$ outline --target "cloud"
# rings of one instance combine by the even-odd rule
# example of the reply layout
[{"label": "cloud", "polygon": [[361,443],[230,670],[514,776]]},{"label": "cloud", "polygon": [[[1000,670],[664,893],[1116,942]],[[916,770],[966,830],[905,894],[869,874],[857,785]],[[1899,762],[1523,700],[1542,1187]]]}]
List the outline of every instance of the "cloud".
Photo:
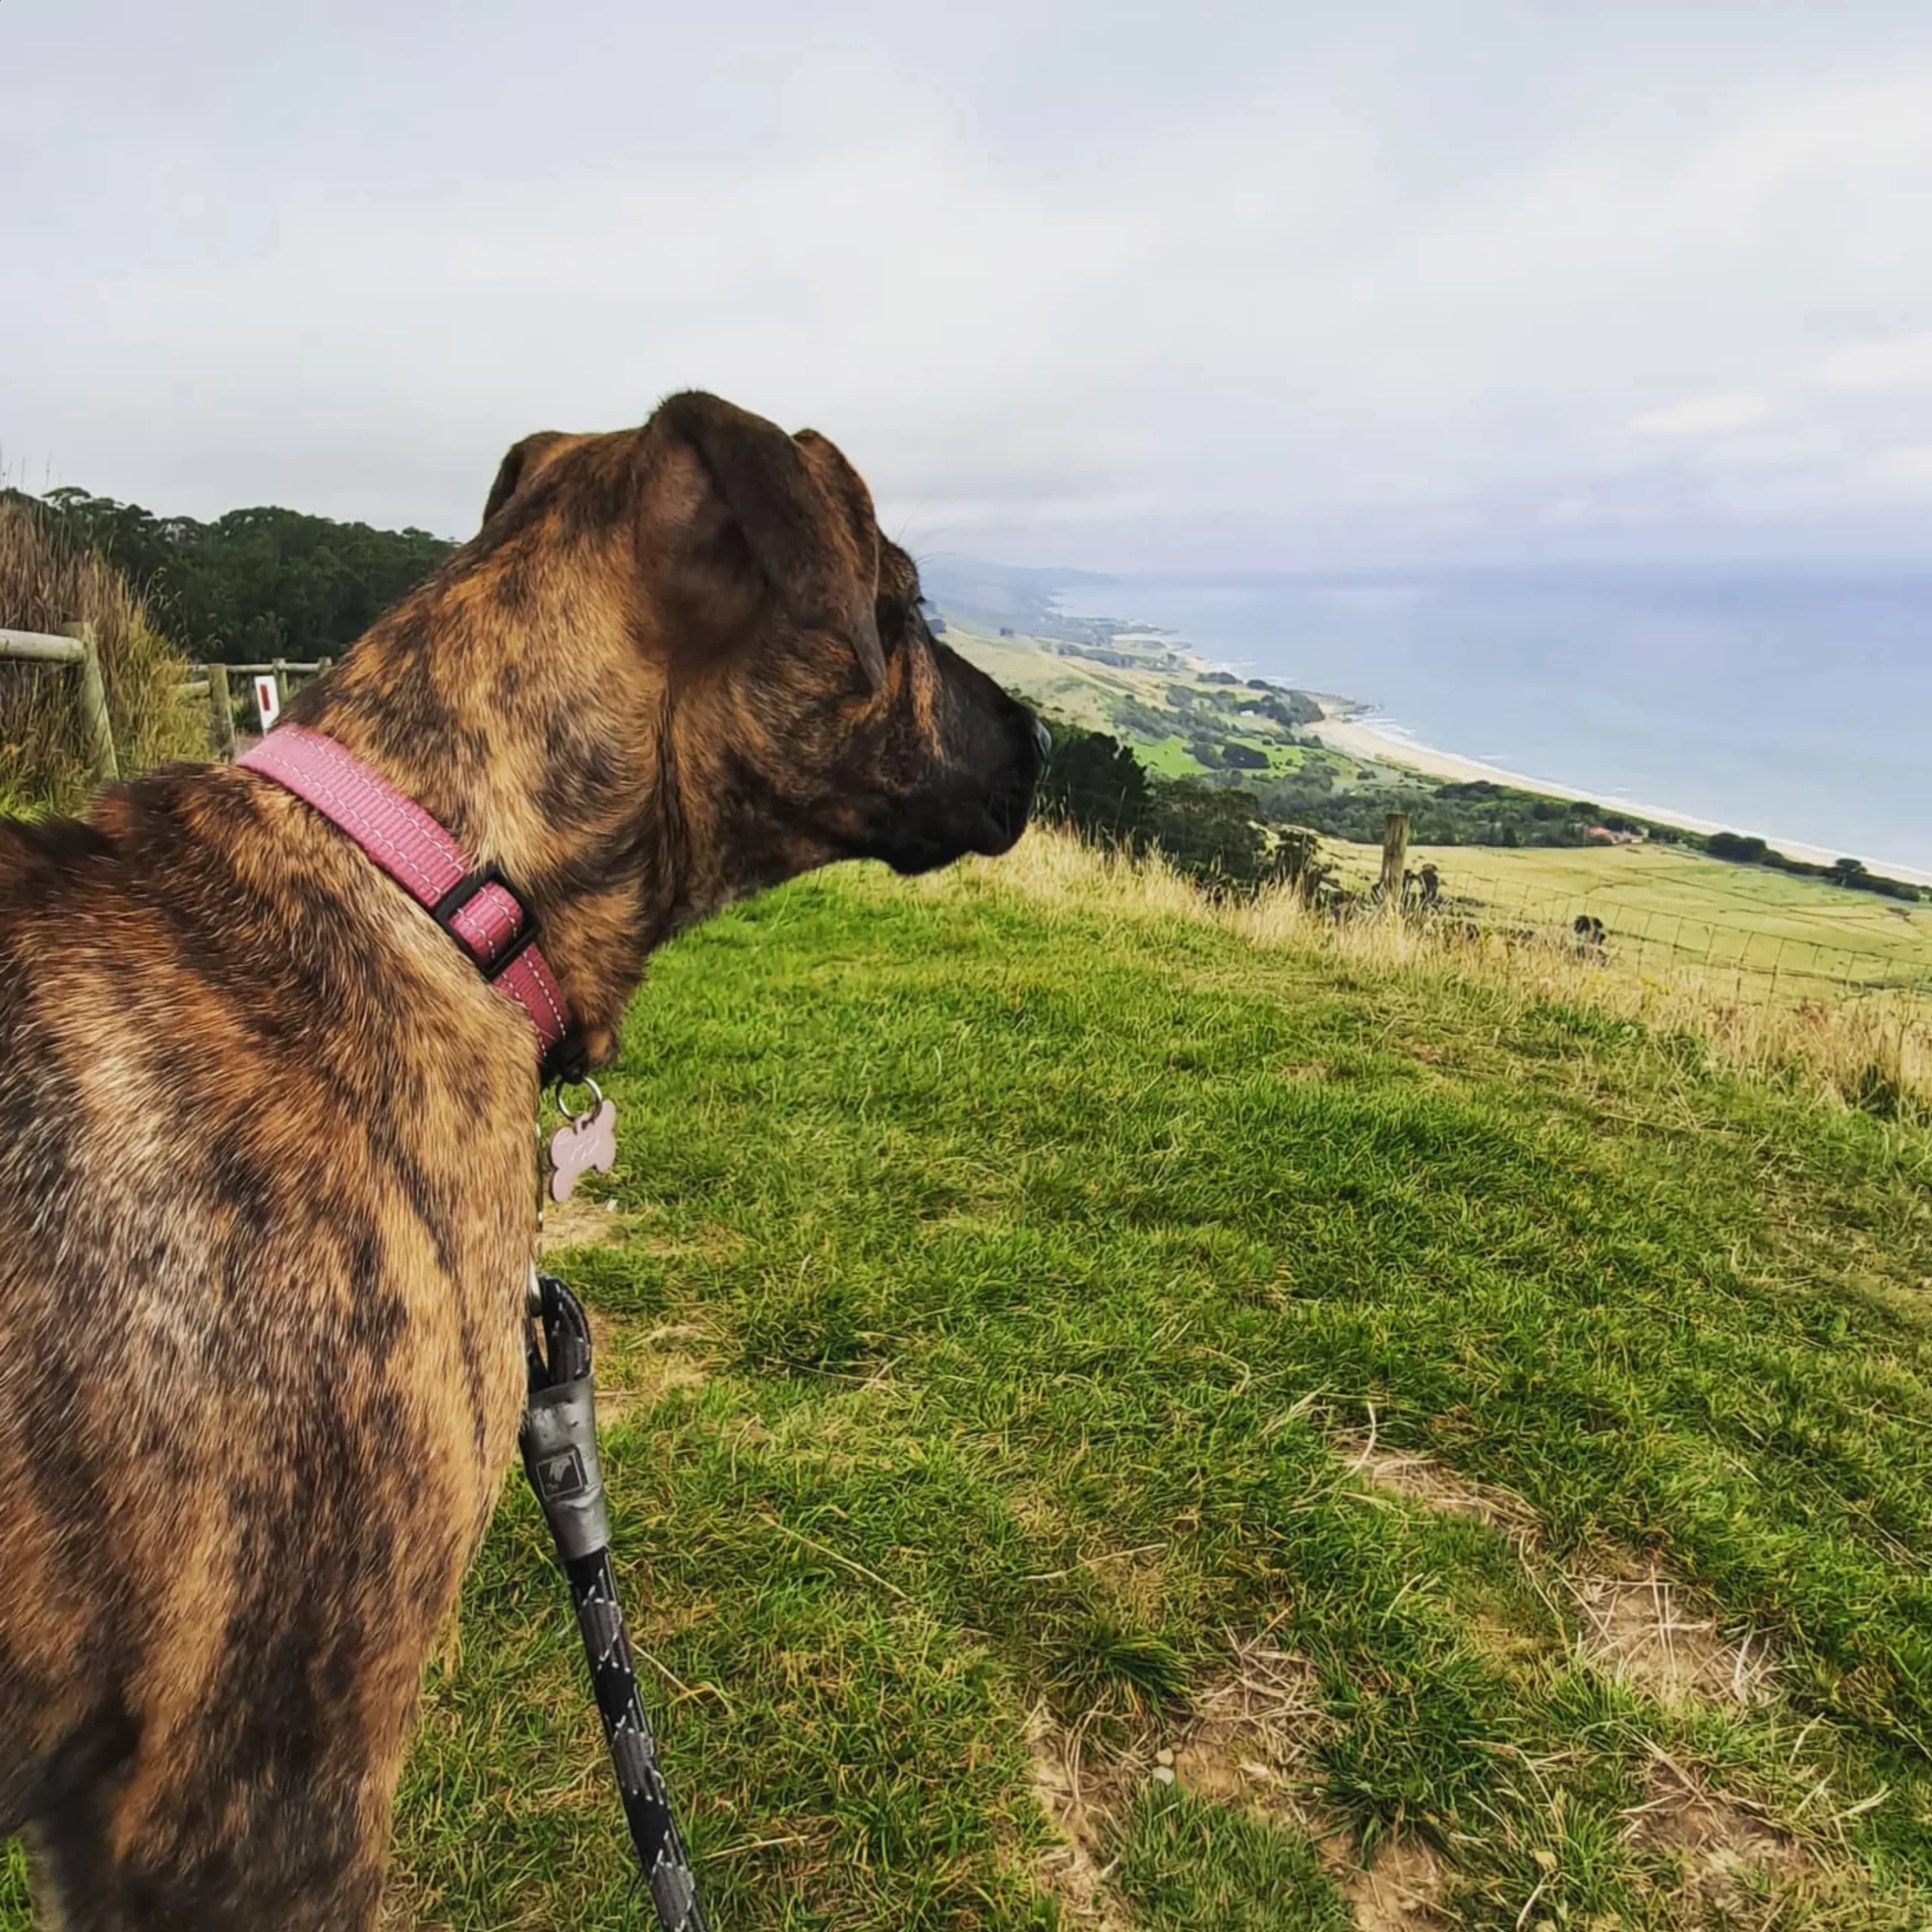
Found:
[{"label": "cloud", "polygon": [[1829,388],[1854,391],[1880,391],[1932,389],[1932,331],[1857,345],[1841,350],[1826,358],[1817,370],[1818,380]]},{"label": "cloud", "polygon": [[13,17],[0,83],[0,178],[34,183],[8,211],[9,283],[37,295],[0,304],[0,443],[11,469],[195,514],[262,500],[464,532],[503,446],[532,428],[614,426],[688,383],[835,435],[867,475],[891,525],[920,541],[1098,567],[1532,555],[1603,542],[1672,550],[1890,543],[1869,476],[1885,451],[1932,443],[1932,389],[1909,386],[1900,318],[1932,315],[1932,256],[1897,245],[1932,200],[1932,45],[1880,8],[1783,14],[1641,0],[1613,11],[1400,0],[1358,13],[1202,0],[1186,32],[1151,0],[995,0],[921,9],[839,0],[801,10],[774,0],[478,0],[460,11],[338,0],[329,8],[260,9],[239,0],[72,0]]},{"label": "cloud", "polygon": [[1743,430],[1761,422],[1770,413],[1770,405],[1761,397],[1744,394],[1718,395],[1697,398],[1638,415],[1630,425],[1638,435],[1661,438],[1694,438]]},{"label": "cloud", "polygon": [[1866,466],[1864,476],[1880,494],[1918,499],[1932,494],[1932,444],[1896,448],[1879,452]]}]

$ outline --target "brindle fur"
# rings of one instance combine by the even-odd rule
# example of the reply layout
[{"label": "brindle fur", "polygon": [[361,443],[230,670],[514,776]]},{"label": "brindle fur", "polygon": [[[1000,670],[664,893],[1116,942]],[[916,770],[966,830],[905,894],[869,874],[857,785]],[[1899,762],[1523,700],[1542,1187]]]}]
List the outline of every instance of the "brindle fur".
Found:
[{"label": "brindle fur", "polygon": [[[0,823],[0,1832],[29,1831],[44,1915],[79,1932],[356,1932],[375,1920],[397,1777],[423,1669],[512,1457],[522,1390],[521,1306],[534,1232],[534,1048],[525,1018],[345,836],[266,778],[236,768],[176,767],[114,789],[86,823]],[[672,398],[639,430],[527,438],[506,457],[478,534],[289,708],[394,781],[527,892],[594,1066],[614,1053],[619,1018],[654,947],[727,903],[833,860],[866,855],[912,872],[1010,844],[1023,823],[1040,757],[1031,716],[926,632],[911,561],[878,533],[865,486],[834,447],[694,394]]]}]

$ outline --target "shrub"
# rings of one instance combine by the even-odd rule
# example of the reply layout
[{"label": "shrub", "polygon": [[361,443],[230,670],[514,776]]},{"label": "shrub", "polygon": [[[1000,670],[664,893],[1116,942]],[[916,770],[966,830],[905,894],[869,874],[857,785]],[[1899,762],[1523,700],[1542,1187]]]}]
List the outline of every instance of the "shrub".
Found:
[{"label": "shrub", "polygon": [[1162,781],[1155,788],[1152,836],[1175,869],[1204,887],[1223,891],[1251,891],[1260,885],[1268,873],[1269,839],[1251,796],[1239,790],[1211,786],[1198,778]]},{"label": "shrub", "polygon": [[[32,506],[16,500],[0,504],[0,627],[48,633],[82,620],[94,625],[114,737],[124,776],[177,758],[206,756],[210,749],[206,706],[177,691],[189,673],[186,663],[149,623],[145,607],[122,577]],[[0,660],[0,800],[9,810],[78,811],[94,786],[78,676],[70,667]]]},{"label": "shrub", "polygon": [[1132,752],[1110,736],[1048,720],[1054,748],[1038,791],[1041,816],[1067,823],[1090,838],[1132,843],[1144,835],[1151,819],[1152,799],[1147,774]]}]

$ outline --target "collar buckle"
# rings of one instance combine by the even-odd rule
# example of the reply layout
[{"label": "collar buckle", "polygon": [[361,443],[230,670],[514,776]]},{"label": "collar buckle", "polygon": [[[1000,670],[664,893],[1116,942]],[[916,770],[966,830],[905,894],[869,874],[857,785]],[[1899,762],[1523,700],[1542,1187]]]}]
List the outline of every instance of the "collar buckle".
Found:
[{"label": "collar buckle", "polygon": [[[465,875],[427,909],[434,920],[488,979],[500,976],[538,940],[539,922],[534,910],[497,865],[493,862]],[[454,922],[464,909],[491,886],[499,889],[510,900],[518,915],[518,924],[506,940],[492,952],[481,954],[469,939],[457,930]]]}]

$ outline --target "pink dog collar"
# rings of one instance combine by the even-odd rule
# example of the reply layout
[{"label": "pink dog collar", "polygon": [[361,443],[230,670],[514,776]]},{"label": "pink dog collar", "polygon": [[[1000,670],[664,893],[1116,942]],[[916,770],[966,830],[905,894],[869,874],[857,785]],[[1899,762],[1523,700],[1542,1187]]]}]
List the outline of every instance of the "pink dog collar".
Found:
[{"label": "pink dog collar", "polygon": [[563,995],[537,944],[536,918],[495,866],[479,869],[438,822],[330,737],[291,723],[278,728],[236,762],[281,784],[328,819],[417,900],[467,954],[494,988],[521,1006],[537,1038],[542,1070],[547,1077],[559,1069],[552,1064],[571,1033]]}]

